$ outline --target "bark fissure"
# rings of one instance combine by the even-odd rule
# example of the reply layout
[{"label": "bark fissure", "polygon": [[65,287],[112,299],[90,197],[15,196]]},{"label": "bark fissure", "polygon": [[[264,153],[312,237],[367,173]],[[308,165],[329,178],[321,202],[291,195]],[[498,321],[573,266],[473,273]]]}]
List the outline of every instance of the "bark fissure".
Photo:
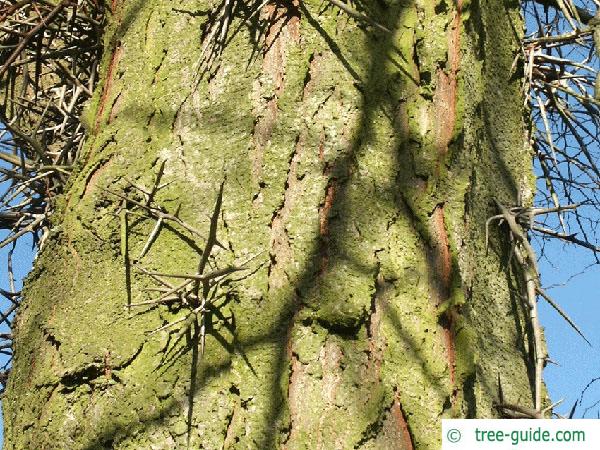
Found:
[{"label": "bark fissure", "polygon": [[119,377],[113,372],[125,369],[133,363],[143,350],[142,344],[132,356],[116,365],[110,366],[106,365],[111,361],[105,357],[103,359],[87,365],[83,367],[73,369],[62,374],[59,379],[57,385],[62,386],[62,390],[69,391],[75,389],[83,384],[92,384],[97,380],[103,377],[120,382]]},{"label": "bark fissure", "polygon": [[302,409],[300,409],[302,392],[302,387],[299,381],[300,379],[302,368],[302,364],[298,359],[297,355],[290,351],[289,361],[290,359],[289,371],[290,369],[287,395],[287,399],[289,403],[290,417],[288,434],[283,442],[284,446],[297,432],[297,423],[299,422]]},{"label": "bark fissure", "polygon": [[[18,318],[20,333],[12,385],[15,392],[53,380],[43,393],[9,394],[5,403],[8,448],[44,448],[48,442],[65,442],[72,448],[185,448],[187,438],[192,448],[386,448],[432,450],[439,448],[439,433],[430,425],[441,417],[492,416],[496,372],[502,369],[509,398],[527,395],[529,387],[513,319],[522,312],[510,310],[510,292],[497,255],[483,250],[480,226],[489,212],[489,192],[504,192],[510,181],[496,178],[498,160],[508,160],[506,172],[521,177],[529,158],[518,151],[517,139],[520,105],[499,68],[509,48],[504,36],[509,19],[498,12],[496,2],[480,4],[483,21],[466,31],[464,6],[429,2],[388,5],[385,13],[393,33],[376,34],[330,7],[319,11],[314,3],[267,4],[251,18],[244,6],[197,4],[197,11],[180,14],[169,3],[140,1],[117,6],[112,25],[117,27],[102,69],[102,80],[89,115],[93,137],[85,146],[86,163],[74,177],[61,212],[65,224],[40,257],[40,268],[26,290],[27,307]],[[127,315],[122,259],[118,252],[119,223],[111,217],[123,204],[101,188],[122,192],[125,178],[139,181],[151,178],[158,161],[165,161],[165,186],[155,199],[178,216],[195,229],[206,230],[206,205],[212,203],[215,183],[228,179],[219,222],[225,241],[214,252],[219,265],[257,256],[213,315],[222,314],[206,328],[206,349],[190,386],[190,344],[173,346],[175,333],[159,332],[150,338],[145,333],[182,316],[177,306],[153,306],[143,313]],[[196,271],[198,244],[165,225],[140,264],[161,273],[182,274]],[[197,42],[223,10],[232,12],[226,44],[210,77],[196,74],[203,41]],[[128,245],[138,255],[154,223],[144,218],[131,227]],[[148,278],[131,272],[131,298],[150,299]],[[44,328],[60,342],[61,372]],[[477,56],[482,41],[492,59],[485,68]],[[364,4],[366,14],[378,17],[380,6]],[[509,112],[485,118],[497,103]],[[39,398],[49,422],[39,420]],[[47,346],[51,351],[38,355],[35,343]]]},{"label": "bark fissure", "polygon": [[297,168],[300,158],[300,153],[302,150],[302,145],[299,138],[298,138],[289,162],[287,174],[283,192],[283,198],[282,202],[273,213],[269,227],[271,231],[270,255],[271,263],[268,270],[269,280],[275,277],[273,281],[269,281],[269,289],[280,286],[284,281],[280,279],[282,276],[287,280],[288,276],[285,271],[285,265],[289,263],[292,251],[290,245],[288,233],[286,229],[286,225],[294,200],[298,193],[297,178]]},{"label": "bark fissure", "polygon": [[[444,215],[444,205],[440,204],[435,209],[431,216],[431,228],[432,244],[430,248],[431,256],[431,265],[433,270],[432,281],[434,292],[435,304],[438,309],[446,302],[450,302],[450,296],[453,273],[453,266],[449,240],[446,227]],[[453,306],[448,304],[445,310],[440,317],[440,323],[442,330],[447,361],[449,372],[449,381],[452,388],[452,404],[454,404],[456,397],[456,346],[454,340],[454,327],[452,314],[449,313]]]},{"label": "bark fissure", "polygon": [[119,42],[112,50],[104,83],[102,87],[102,91],[98,107],[96,114],[96,118],[94,128],[94,133],[98,134],[103,117],[106,104],[111,93],[116,69],[122,56],[123,50]]},{"label": "bark fissure", "polygon": [[329,228],[330,214],[333,207],[337,188],[337,179],[334,177],[330,177],[326,187],[323,202],[319,208],[319,234],[322,242],[321,249],[320,273],[324,274],[328,267],[329,260],[330,256],[329,245],[330,232]]},{"label": "bark fissure", "polygon": [[396,391],[394,401],[391,408],[391,411],[401,433],[403,444],[402,450],[414,450],[413,438],[410,429],[406,416],[401,404],[398,391]]},{"label": "bark fissure", "polygon": [[462,29],[461,24],[462,4],[462,0],[458,0],[455,5],[456,9],[452,14],[452,19],[447,39],[448,50],[447,57],[447,69],[439,68],[437,72],[437,86],[434,94],[433,103],[436,116],[440,122],[436,128],[436,134],[435,139],[439,155],[439,160],[438,164],[443,164],[445,156],[453,139],[457,122],[458,78],[461,62],[460,58],[461,46],[461,37]]}]

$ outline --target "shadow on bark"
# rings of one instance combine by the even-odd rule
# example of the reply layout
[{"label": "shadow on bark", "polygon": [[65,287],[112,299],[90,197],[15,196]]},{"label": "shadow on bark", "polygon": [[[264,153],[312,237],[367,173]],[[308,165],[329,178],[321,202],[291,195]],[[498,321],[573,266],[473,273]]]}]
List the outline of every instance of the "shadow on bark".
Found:
[{"label": "shadow on bark", "polygon": [[[340,260],[372,279],[375,287],[380,265],[351,256],[343,240],[330,235],[317,235],[313,240],[314,246],[309,250],[293,295],[285,300],[279,309],[279,316],[269,329],[251,339],[237,341],[233,322],[228,330],[232,336],[232,343],[215,329],[208,332],[228,354],[227,361],[218,365],[198,364],[198,336],[196,328],[163,372],[148,375],[147,383],[159,381],[164,372],[172,369],[185,373],[183,356],[192,351],[191,378],[189,392],[188,426],[193,429],[193,401],[210,381],[230,369],[232,358],[238,352],[253,373],[252,362],[245,354],[255,347],[270,343],[277,349],[269,379],[264,381],[271,387],[268,407],[263,417],[263,437],[256,447],[263,449],[275,448],[284,428],[281,422],[287,407],[286,395],[281,388],[281,382],[290,370],[291,346],[291,331],[301,310],[308,308],[318,311],[318,280],[326,277],[333,260]],[[387,74],[390,55],[399,53],[390,36],[381,34],[370,37],[372,60],[367,79],[363,81],[335,42],[301,2],[299,8],[310,25],[317,30],[332,52],[360,86],[363,104],[357,132],[345,155],[338,157],[330,167],[329,183],[335,183],[335,195],[325,217],[330,226],[340,230],[351,224],[356,217],[346,213],[353,210],[349,190],[359,164],[357,154],[369,146],[376,131],[372,126],[381,111],[395,131],[394,146],[397,150],[396,159],[396,179],[389,186],[378,186],[377,198],[370,199],[374,204],[390,203],[398,217],[408,218],[412,225],[412,232],[427,244],[434,239],[428,232],[432,212],[417,211],[408,198],[412,189],[423,180],[402,172],[414,157],[411,153],[410,135],[398,118],[405,99],[398,94],[401,90],[391,85],[399,81]],[[382,307],[385,315],[393,325],[398,338],[409,351],[411,359],[420,362],[425,379],[440,396],[446,395],[447,389],[430,369],[428,359],[415,337],[408,332],[396,310],[384,303]],[[519,189],[496,143],[498,132],[484,108],[483,117],[488,142],[492,151],[491,173],[495,171],[515,196]],[[316,319],[317,325],[345,340],[354,340],[360,328],[367,326],[369,316],[357,317],[351,326]],[[431,246],[424,251],[429,254],[428,282],[434,297],[445,301],[449,295],[448,287],[440,283],[435,261],[435,249]],[[101,432],[84,449],[112,448],[114,440],[137,424],[128,423]],[[163,423],[173,412],[182,407],[175,399],[169,399],[163,408],[151,414],[140,416],[140,422],[146,425]],[[474,393],[475,382],[483,382],[473,375],[457,388],[464,391],[468,414],[474,415],[477,408]],[[134,12],[143,4],[140,0],[121,22],[116,33],[117,39],[124,34],[135,18]],[[518,318],[523,315],[522,302],[514,295],[512,299],[513,314]],[[440,316],[439,326],[453,332],[450,317]],[[180,238],[197,251],[200,246],[180,233]],[[488,396],[495,397],[497,387],[485,385]],[[450,263],[454,272],[458,270],[458,263],[454,257]],[[416,83],[414,76],[397,65],[402,72]],[[384,280],[391,283],[410,283],[410,280]],[[139,112],[131,113],[132,117],[139,117]],[[519,332],[522,327],[517,322],[516,328]],[[123,110],[121,117],[129,113]]]}]

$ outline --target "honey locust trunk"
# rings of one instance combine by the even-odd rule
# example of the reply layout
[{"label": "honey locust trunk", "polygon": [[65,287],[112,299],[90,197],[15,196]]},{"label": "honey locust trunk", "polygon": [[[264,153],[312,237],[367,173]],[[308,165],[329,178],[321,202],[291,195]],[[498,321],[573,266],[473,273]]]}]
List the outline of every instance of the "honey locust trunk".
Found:
[{"label": "honey locust trunk", "polygon": [[[507,231],[494,226],[486,250],[485,221],[495,213],[494,197],[508,205],[530,197],[534,184],[523,116],[518,59],[521,28],[517,2],[494,0],[412,0],[357,3],[348,13],[312,0],[262,3],[146,0],[114,1],[106,37],[101,82],[83,118],[90,137],[65,195],[57,199],[52,230],[26,284],[24,303],[16,321],[15,361],[4,403],[5,449],[155,449],[192,448],[439,449],[441,417],[496,417],[500,378],[505,401],[532,407],[534,378],[532,340],[520,278],[508,269]],[[195,275],[200,265],[205,278],[192,280],[153,274]]]}]

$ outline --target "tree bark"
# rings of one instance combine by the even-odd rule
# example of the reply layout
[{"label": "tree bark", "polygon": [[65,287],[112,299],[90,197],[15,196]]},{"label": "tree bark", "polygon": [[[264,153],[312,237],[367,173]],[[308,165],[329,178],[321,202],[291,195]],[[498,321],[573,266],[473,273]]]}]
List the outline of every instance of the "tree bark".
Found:
[{"label": "tree bark", "polygon": [[[53,217],[53,229],[26,284],[23,307],[18,315],[14,365],[4,403],[5,449],[282,448],[439,449],[442,417],[496,417],[499,378],[506,401],[531,407],[534,375],[528,314],[518,276],[511,274],[507,230],[492,226],[489,249],[485,247],[485,221],[495,213],[494,197],[508,205],[531,198],[534,185],[517,64],[522,29],[517,2],[469,1],[366,2],[354,7],[392,33],[313,0],[269,3],[251,18],[250,6],[237,5],[222,56],[202,77],[202,42],[217,19],[216,2],[113,0],[110,25],[106,32],[102,81],[84,118],[89,134],[82,161]],[[252,260],[218,291],[227,297],[208,316],[203,356],[194,326],[176,343],[177,326],[154,334],[148,333],[184,315],[179,305],[126,308],[129,294],[133,303],[157,299],[152,278],[136,270],[133,262],[150,271],[185,274],[196,272],[221,183],[224,188],[216,235],[220,244],[211,254],[218,269]],[[129,214],[127,237],[132,266],[127,277],[121,253],[120,211],[124,201],[112,193],[137,196],[130,182],[150,188],[163,160],[165,186],[156,193],[156,202],[201,232],[200,239],[173,222],[164,226],[145,256],[138,258],[156,221]]]}]

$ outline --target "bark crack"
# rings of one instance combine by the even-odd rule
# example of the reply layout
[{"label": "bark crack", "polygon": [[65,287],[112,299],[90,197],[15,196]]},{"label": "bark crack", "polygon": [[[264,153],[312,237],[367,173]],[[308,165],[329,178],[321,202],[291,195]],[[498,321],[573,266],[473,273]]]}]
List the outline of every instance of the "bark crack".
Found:
[{"label": "bark crack", "polygon": [[114,81],[114,73],[118,65],[122,55],[122,48],[119,41],[112,52],[106,75],[106,81],[103,87],[98,109],[96,116],[96,121],[94,131],[97,135],[100,125],[106,104],[106,103],[111,92],[112,85]]},{"label": "bark crack", "polygon": [[[79,386],[85,384],[91,384],[97,379],[107,375],[107,365],[110,361],[105,354],[102,359],[64,373],[60,377],[58,384],[62,385],[61,391],[70,391],[74,390]],[[143,351],[143,342],[130,358],[117,365],[111,366],[108,371],[110,375],[110,379],[120,383],[120,378],[114,374],[114,371],[127,368],[139,355]]]},{"label": "bark crack", "polygon": [[[290,213],[297,188],[297,170],[299,162],[302,144],[299,136],[288,163],[288,170],[284,187],[283,197],[282,201],[273,213],[269,227],[271,231],[270,254],[270,263],[268,269],[268,289],[270,289],[283,286],[289,280],[287,274],[284,269],[285,263],[291,260],[292,256],[292,251],[289,240],[289,236],[286,227],[286,223]],[[278,266],[283,266],[280,271]]]},{"label": "bark crack", "polygon": [[232,385],[229,390],[229,392],[237,397],[236,401],[231,411],[226,418],[226,427],[225,438],[222,449],[228,448],[232,445],[239,442],[239,437],[235,436],[234,426],[237,412],[240,407],[244,407],[240,403],[240,392],[238,388],[234,385]]},{"label": "bark crack", "polygon": [[160,60],[157,66],[154,70],[155,74],[152,81],[152,85],[154,85],[157,83],[157,79],[158,73],[160,70],[165,60],[168,53],[168,49],[163,49],[162,55]]},{"label": "bark crack", "polygon": [[380,383],[380,370],[383,359],[382,349],[383,345],[379,331],[381,322],[381,315],[382,309],[379,304],[382,300],[386,287],[386,282],[381,273],[381,264],[376,255],[383,250],[378,250],[374,252],[377,259],[376,269],[374,275],[374,289],[371,298],[371,302],[370,311],[366,319],[366,328],[368,339],[368,346],[369,344],[367,369],[369,373],[372,373],[372,377],[375,383]]},{"label": "bark crack", "polygon": [[[444,203],[439,203],[435,208],[430,218],[431,243],[429,250],[432,273],[432,286],[435,305],[438,309],[450,300],[453,266],[450,246],[444,214]],[[451,402],[453,406],[457,398],[456,381],[456,349],[454,333],[454,320],[452,306],[448,304],[446,309],[440,318],[449,372],[449,378],[452,391]]]},{"label": "bark crack", "polygon": [[457,120],[458,75],[460,68],[461,24],[462,0],[457,0],[456,9],[453,14],[452,20],[447,40],[448,42],[448,52],[447,56],[449,68],[447,72],[442,68],[438,68],[437,73],[437,87],[433,99],[435,114],[439,124],[435,127],[435,140],[439,157],[437,171],[439,176],[439,166],[442,162],[442,158],[447,154],[450,145],[452,141]]},{"label": "bark crack", "polygon": [[325,189],[325,194],[323,202],[319,208],[319,233],[322,244],[320,247],[321,254],[320,273],[321,275],[327,270],[329,259],[330,230],[329,229],[330,213],[333,207],[336,193],[338,187],[337,178],[332,176],[328,181],[327,185]]},{"label": "bark crack", "polygon": [[391,408],[391,412],[399,429],[401,433],[403,445],[402,450],[414,450],[413,438],[405,412],[402,407],[402,405],[399,396],[398,389],[395,393],[394,401]]},{"label": "bark crack", "polygon": [[290,415],[289,430],[287,435],[283,442],[284,446],[288,442],[293,435],[295,428],[295,424],[298,420],[300,412],[297,407],[299,403],[296,398],[301,396],[300,388],[301,390],[300,382],[300,373],[302,370],[302,364],[299,360],[297,354],[292,351],[291,348],[288,348],[290,363],[290,368],[287,397],[289,407]]}]

